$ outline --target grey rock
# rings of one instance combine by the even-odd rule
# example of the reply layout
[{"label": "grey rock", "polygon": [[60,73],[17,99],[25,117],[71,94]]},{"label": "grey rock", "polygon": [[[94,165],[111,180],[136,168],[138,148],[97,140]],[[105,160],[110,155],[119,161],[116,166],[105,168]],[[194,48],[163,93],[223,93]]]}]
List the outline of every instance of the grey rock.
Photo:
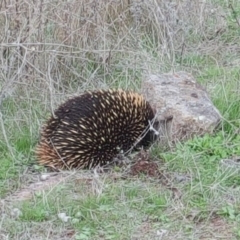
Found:
[{"label": "grey rock", "polygon": [[205,133],[211,133],[218,126],[221,121],[221,115],[217,108],[213,104],[209,97],[207,92],[194,78],[191,74],[184,72],[178,72],[173,74],[151,75],[144,80],[143,79],[141,90],[145,97],[156,111],[156,123],[154,126],[155,130],[157,128],[159,135],[159,140],[166,139],[171,142],[175,142],[181,140],[185,140],[195,135],[202,135]]}]

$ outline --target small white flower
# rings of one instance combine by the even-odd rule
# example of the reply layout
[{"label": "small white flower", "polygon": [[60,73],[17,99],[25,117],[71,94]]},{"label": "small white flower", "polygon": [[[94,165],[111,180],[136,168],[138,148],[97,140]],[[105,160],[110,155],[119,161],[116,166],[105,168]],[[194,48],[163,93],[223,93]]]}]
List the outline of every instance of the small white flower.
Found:
[{"label": "small white flower", "polygon": [[21,210],[17,209],[19,208],[14,208],[13,210],[12,208],[11,215],[12,217],[17,218],[21,216],[22,214]]},{"label": "small white flower", "polygon": [[67,222],[69,218],[70,219],[72,217],[67,216],[66,213],[60,213],[59,212],[58,217],[62,222]]},{"label": "small white flower", "polygon": [[40,180],[43,181],[47,180],[49,177],[49,175],[43,174],[40,176]]}]

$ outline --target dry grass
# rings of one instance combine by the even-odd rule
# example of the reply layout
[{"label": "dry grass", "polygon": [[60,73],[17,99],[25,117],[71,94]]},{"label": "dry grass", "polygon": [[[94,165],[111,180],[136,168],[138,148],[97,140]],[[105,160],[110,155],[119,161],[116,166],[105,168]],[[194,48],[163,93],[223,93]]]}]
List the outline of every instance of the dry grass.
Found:
[{"label": "dry grass", "polygon": [[[68,1],[30,0],[1,0],[0,5],[0,186],[0,196],[4,197],[0,204],[0,239],[7,239],[189,239],[236,239],[240,236],[239,227],[239,189],[238,170],[231,172],[216,165],[206,165],[211,159],[204,159],[204,164],[197,160],[205,157],[206,148],[198,152],[190,153],[185,145],[176,151],[174,159],[164,159],[165,163],[160,169],[168,177],[170,186],[166,187],[160,180],[139,177],[122,180],[121,171],[119,179],[110,174],[91,178],[91,189],[88,182],[77,182],[78,178],[73,174],[69,181],[49,189],[39,189],[40,193],[34,191],[33,198],[21,204],[15,202],[6,204],[7,197],[18,196],[19,191],[34,187],[35,181],[44,170],[35,165],[33,149],[38,139],[39,128],[48,115],[66,98],[90,89],[116,87],[138,90],[142,79],[149,73],[160,73],[179,70],[186,70],[198,78],[208,89],[216,105],[228,121],[226,125],[228,132],[223,131],[224,140],[220,148],[228,153],[231,148],[237,149],[240,139],[231,145],[240,124],[239,105],[240,101],[239,70],[239,18],[240,4],[236,1],[211,0],[207,1],[189,0],[164,1],[160,0],[116,0],[104,1],[100,0]],[[60,221],[57,216],[62,211],[70,215],[72,220],[66,223]],[[181,182],[176,181],[176,176],[189,176],[190,180]],[[14,208],[21,209],[23,216],[18,218],[12,212]],[[157,148],[153,152],[158,159],[162,150]],[[80,210],[82,214],[80,218],[76,216]],[[209,138],[210,146],[215,139]],[[171,196],[180,193],[177,199]]]},{"label": "dry grass", "polygon": [[[25,89],[30,86],[36,90],[45,89],[43,99],[49,100],[50,96],[59,94],[79,91],[86,88],[107,87],[112,84],[117,85],[121,82],[123,77],[128,79],[123,88],[137,83],[127,75],[131,72],[133,77],[139,78],[143,72],[174,70],[177,66],[175,61],[178,54],[181,58],[187,53],[194,51],[201,54],[204,50],[204,45],[208,45],[208,54],[211,50],[215,55],[221,51],[220,46],[216,45],[216,41],[219,33],[225,31],[226,27],[225,12],[220,7],[215,5],[210,1],[206,2],[198,1],[177,1],[169,2],[153,0],[149,1],[103,1],[89,0],[81,4],[77,1],[67,1],[55,2],[42,0],[34,1],[2,1],[0,22],[1,30],[1,57],[3,89],[1,94],[1,98],[21,86]],[[215,49],[209,43],[211,37],[215,39]]]},{"label": "dry grass", "polygon": [[[81,2],[72,0],[57,2],[44,0],[28,1],[17,1],[3,0],[1,4],[0,21],[1,43],[0,47],[1,51],[0,62],[1,66],[0,87],[0,106],[9,95],[20,112],[23,107],[18,107],[20,101],[24,101],[27,106],[29,112],[19,113],[28,127],[33,121],[29,117],[38,107],[45,112],[52,111],[61,100],[69,96],[89,89],[115,87],[130,88],[138,89],[140,81],[144,74],[171,71],[183,67],[183,58],[189,54],[207,54],[214,58],[218,55],[222,55],[222,45],[217,43],[221,37],[220,33],[226,31],[226,12],[212,1],[175,1],[171,2],[154,0],[150,1],[131,1],[119,0],[106,1],[86,0]],[[187,65],[186,69],[195,73],[201,71],[198,66],[190,69]],[[221,57],[215,61],[222,61]]]}]

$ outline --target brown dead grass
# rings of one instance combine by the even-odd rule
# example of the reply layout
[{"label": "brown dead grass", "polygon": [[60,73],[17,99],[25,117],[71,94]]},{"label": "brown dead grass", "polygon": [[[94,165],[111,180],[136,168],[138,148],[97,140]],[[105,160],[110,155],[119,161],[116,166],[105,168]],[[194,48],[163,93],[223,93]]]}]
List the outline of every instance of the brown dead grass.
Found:
[{"label": "brown dead grass", "polygon": [[[197,47],[200,52],[203,45],[210,43],[209,39],[218,37],[219,32],[225,32],[226,22],[224,18],[224,11],[210,1],[175,1],[171,2],[158,0],[142,1],[113,0],[109,1],[86,0],[80,3],[76,0],[56,2],[41,0],[31,1],[5,0],[1,2],[0,24],[2,54],[0,60],[3,72],[1,80],[3,84],[0,96],[0,102],[3,97],[12,93],[13,89],[20,88],[24,91],[30,87],[35,90],[46,89],[43,94],[45,99],[52,101],[58,100],[56,95],[65,91],[73,92],[73,87],[80,85],[82,90],[88,88],[105,87],[109,84],[105,80],[111,77],[111,73],[120,68],[132,69],[137,72],[157,70],[161,71],[161,63],[173,65],[176,53],[183,54]],[[148,45],[144,46],[149,40],[160,48],[153,50],[157,53],[158,63],[156,64],[152,58],[152,53],[148,54]],[[190,31],[193,38],[197,37],[197,43],[193,46],[188,44]],[[221,46],[215,45],[206,51],[213,51],[217,54]]]},{"label": "brown dead grass", "polygon": [[218,216],[215,216],[210,219],[209,223],[205,224],[199,224],[198,229],[199,239],[203,240],[226,239],[234,239],[234,235],[232,232],[232,226],[224,219]]}]

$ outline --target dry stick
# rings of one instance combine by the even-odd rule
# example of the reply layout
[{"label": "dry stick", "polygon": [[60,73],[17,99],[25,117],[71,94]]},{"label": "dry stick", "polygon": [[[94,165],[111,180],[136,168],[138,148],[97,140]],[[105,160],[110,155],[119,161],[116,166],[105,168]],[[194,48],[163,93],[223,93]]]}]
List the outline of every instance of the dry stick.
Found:
[{"label": "dry stick", "polygon": [[50,100],[50,104],[51,112],[54,118],[56,117],[54,111],[53,94],[54,96],[53,90],[54,92],[53,88],[54,90],[53,84],[53,80],[51,76],[52,60],[50,59],[48,63],[47,76],[49,80],[48,86],[49,88]]},{"label": "dry stick", "polygon": [[[149,120],[149,124],[148,125],[143,131],[137,139],[129,149],[124,152],[120,152],[120,154],[126,155],[130,153],[135,148],[139,142],[141,142],[142,138],[143,140],[146,135],[147,135],[149,131],[153,131],[154,133],[154,135],[159,135],[159,133],[153,126],[156,120],[157,114],[156,112],[154,119],[153,117],[152,121]],[[106,167],[112,164],[114,162],[111,162],[104,165]]]},{"label": "dry stick", "polygon": [[236,22],[239,27],[240,27],[240,24],[237,17],[237,14],[231,3],[230,2],[229,7],[232,11],[233,17],[234,17]]},{"label": "dry stick", "polygon": [[[22,60],[22,63],[17,72],[9,81],[5,81],[7,82],[2,88],[0,92],[0,107],[1,109],[2,100],[4,99],[4,95],[10,87],[12,87],[13,84],[15,80],[18,76],[22,70],[26,63],[26,59],[27,51],[25,51],[25,54]],[[9,67],[9,69],[11,69],[14,62],[15,62],[16,58],[15,56],[10,62]]]},{"label": "dry stick", "polygon": [[[50,142],[53,148],[57,154],[59,158],[67,169],[70,170],[70,168],[63,159],[62,157],[56,148],[51,138],[50,141]],[[53,168],[56,170],[56,169],[54,166]]]},{"label": "dry stick", "polygon": [[125,152],[123,153],[126,154],[127,154],[131,152],[137,145],[137,144],[141,142],[148,133],[150,131],[154,131],[154,135],[159,135],[159,133],[156,129],[155,130],[153,126],[156,120],[157,115],[157,113],[152,121],[149,121],[149,124],[140,135],[131,148]]},{"label": "dry stick", "polygon": [[[19,46],[23,48],[31,47],[35,46],[39,46],[43,45],[52,47],[59,47],[57,48],[63,47],[67,49],[68,48],[74,48],[77,50],[72,52],[71,52],[72,54],[87,53],[89,52],[89,49],[80,48],[82,49],[80,51],[79,48],[78,48],[71,45],[70,46],[62,44],[54,43],[46,43],[48,42],[43,43],[25,42],[23,43],[25,44],[19,43],[1,43],[1,46],[4,47],[14,47]],[[125,53],[132,54],[136,53],[135,51],[120,49],[112,48],[114,49],[111,48],[107,49],[100,49],[96,50],[92,49],[91,52],[97,54],[106,52],[119,53]],[[69,53],[68,51],[58,51],[58,49],[51,49],[44,51],[44,52],[52,53],[56,53],[57,51],[58,55],[60,53],[64,54],[61,56],[65,56],[66,53]],[[84,59],[89,60],[86,58],[81,57],[80,59]],[[126,35],[124,35],[124,37],[120,39],[123,40]],[[43,52],[43,51],[37,51],[36,49],[36,52]]]},{"label": "dry stick", "polygon": [[185,42],[183,42],[181,50],[180,59],[180,66],[182,66],[182,61],[185,48]]},{"label": "dry stick", "polygon": [[[9,143],[6,132],[3,119],[3,115],[1,111],[1,106],[3,98],[4,100],[4,95],[7,90],[12,86],[15,80],[18,76],[22,70],[25,65],[26,61],[27,50],[26,52],[25,50],[25,54],[22,60],[22,63],[17,72],[5,85],[5,86],[2,87],[0,94],[0,122],[3,135],[9,151],[14,159],[15,159],[15,156]],[[16,58],[14,57],[10,63],[9,69],[11,69],[11,67],[15,61]]]},{"label": "dry stick", "polygon": [[9,143],[6,132],[3,119],[3,116],[0,110],[0,122],[2,131],[5,141],[7,145],[8,150],[11,154],[13,158],[14,160],[15,158],[15,156]]}]

